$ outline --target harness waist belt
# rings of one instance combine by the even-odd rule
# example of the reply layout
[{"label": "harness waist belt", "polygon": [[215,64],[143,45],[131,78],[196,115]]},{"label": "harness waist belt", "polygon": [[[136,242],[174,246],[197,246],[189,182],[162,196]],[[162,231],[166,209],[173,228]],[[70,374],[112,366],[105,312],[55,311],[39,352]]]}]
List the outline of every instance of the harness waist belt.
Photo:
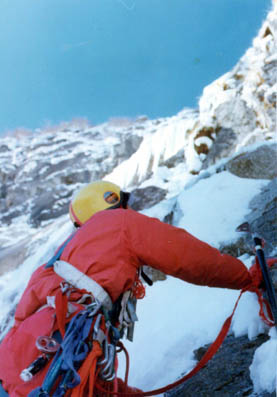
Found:
[{"label": "harness waist belt", "polygon": [[79,270],[74,266],[65,261],[59,260],[54,263],[54,271],[67,282],[75,287],[79,289],[84,289],[93,295],[95,299],[97,299],[106,309],[111,310],[113,305],[112,301],[110,297],[106,291],[95,281]]}]

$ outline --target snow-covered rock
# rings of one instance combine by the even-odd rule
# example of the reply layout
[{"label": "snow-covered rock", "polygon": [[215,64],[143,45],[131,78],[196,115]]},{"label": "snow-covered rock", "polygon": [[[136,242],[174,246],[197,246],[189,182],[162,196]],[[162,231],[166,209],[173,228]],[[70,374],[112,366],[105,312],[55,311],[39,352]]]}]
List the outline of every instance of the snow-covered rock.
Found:
[{"label": "snow-covered rock", "polygon": [[243,178],[268,179],[272,179],[277,178],[277,144],[267,144],[260,146],[252,151],[248,151],[240,154],[231,159],[227,164],[227,169],[232,173]]},{"label": "snow-covered rock", "polygon": [[[276,101],[277,85],[276,81],[277,69],[277,50],[276,46],[277,28],[276,17],[277,9],[276,4],[268,16],[259,32],[257,37],[253,40],[253,44],[232,70],[221,77],[205,88],[199,103],[199,122],[192,132],[193,138],[190,145],[195,145],[200,161],[202,153],[204,160],[210,149],[212,141],[216,143],[221,134],[226,134],[226,129],[231,139],[231,149],[228,154],[234,153],[238,148],[264,140],[276,139]],[[207,136],[209,144],[203,142],[202,147],[197,144],[198,137]],[[199,162],[198,168],[192,163],[192,171],[199,171],[201,165]]]}]

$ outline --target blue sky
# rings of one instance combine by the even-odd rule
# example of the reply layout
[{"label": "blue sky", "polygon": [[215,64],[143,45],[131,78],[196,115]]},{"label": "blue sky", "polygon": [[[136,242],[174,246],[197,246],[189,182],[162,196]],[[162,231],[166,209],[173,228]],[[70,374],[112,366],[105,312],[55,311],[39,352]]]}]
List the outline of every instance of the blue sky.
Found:
[{"label": "blue sky", "polygon": [[205,85],[229,70],[239,59],[250,45],[271,5],[272,0],[13,0],[0,0],[0,72],[1,84],[0,107],[0,134],[15,127],[36,128],[52,123],[69,120],[75,117],[87,117],[94,125],[112,117],[147,115],[152,118],[172,115],[186,106],[195,107]]}]

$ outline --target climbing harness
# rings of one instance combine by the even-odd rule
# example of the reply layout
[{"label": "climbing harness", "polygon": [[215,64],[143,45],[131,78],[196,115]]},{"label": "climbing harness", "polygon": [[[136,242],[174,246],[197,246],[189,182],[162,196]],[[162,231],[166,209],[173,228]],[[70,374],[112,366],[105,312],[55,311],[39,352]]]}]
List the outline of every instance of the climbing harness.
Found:
[{"label": "climbing harness", "polygon": [[54,392],[53,396],[64,396],[68,389],[72,389],[80,384],[81,380],[78,370],[83,362],[87,358],[90,347],[94,346],[94,342],[91,338],[91,330],[93,330],[93,322],[101,306],[102,305],[95,301],[92,304],[88,305],[86,309],[76,314],[69,323],[63,340],[53,359],[43,383],[42,386],[32,391],[29,395],[30,397],[41,396],[49,396],[56,382],[59,378],[59,382],[58,386]]},{"label": "climbing harness", "polygon": [[64,280],[55,296],[47,297],[47,304],[38,310],[41,310],[48,305],[56,309],[56,323],[59,329],[49,336],[40,336],[35,343],[40,355],[29,366],[22,371],[20,376],[23,381],[29,381],[51,361],[50,365],[42,385],[31,392],[28,397],[46,397],[50,396],[59,397],[63,396],[72,388],[72,396],[82,396],[87,384],[92,393],[96,378],[102,381],[111,383],[116,377],[117,360],[116,355],[119,342],[126,332],[128,340],[133,340],[134,324],[137,320],[136,311],[136,300],[144,297],[145,289],[137,274],[132,290],[125,292],[114,305],[107,292],[97,283],[92,279],[67,262],[59,260],[66,245],[73,236],[71,236],[61,247],[51,260],[45,266],[50,267]]},{"label": "climbing harness", "polygon": [[54,271],[69,284],[72,285],[78,289],[82,290],[83,289],[94,296],[94,298],[100,302],[103,306],[109,310],[113,309],[112,308],[112,303],[111,299],[105,290],[97,283],[91,278],[86,275],[80,271],[75,267],[69,263],[61,260],[57,260],[53,265]]},{"label": "climbing harness", "polygon": [[[111,311],[97,299],[86,292],[83,296],[87,299],[89,298],[93,301],[73,316],[65,328],[65,318],[59,318],[66,316],[65,312],[61,313],[58,302],[57,295],[55,300],[57,323],[60,324],[59,328],[60,334],[64,334],[63,341],[59,344],[55,338],[44,336],[37,339],[36,346],[43,354],[36,359],[28,368],[22,371],[21,376],[23,380],[28,381],[52,359],[52,361],[41,387],[37,388],[30,393],[28,397],[46,397],[50,396],[59,397],[64,396],[68,390],[73,389],[71,396],[83,396],[83,394],[77,394],[85,391],[86,384],[92,391],[97,377],[103,382],[112,382],[116,377],[116,372],[117,362],[116,357],[118,344],[124,333],[125,328],[130,326],[131,322],[136,319],[134,313],[129,309],[127,310],[130,316],[124,315],[122,323],[114,324],[111,318]],[[67,296],[63,287],[63,305],[67,302],[70,297],[69,291],[72,287],[68,287]],[[130,307],[127,300],[126,307]],[[133,298],[131,292],[129,297]]]},{"label": "climbing harness", "polygon": [[[63,280],[58,291],[55,296],[47,297],[47,304],[40,308],[39,311],[48,306],[55,308],[56,316],[56,322],[58,329],[49,336],[40,336],[35,343],[40,355],[26,368],[21,372],[20,376],[23,381],[29,381],[51,361],[42,386],[32,391],[29,397],[64,396],[68,389],[73,389],[71,396],[78,396],[78,390],[82,390],[88,382],[91,391],[95,382],[89,378],[94,377],[97,369],[97,378],[105,382],[111,382],[115,379],[117,363],[116,357],[118,344],[121,338],[127,333],[126,337],[133,341],[134,323],[137,319],[136,312],[136,300],[144,297],[145,289],[137,274],[132,290],[124,293],[114,305],[107,292],[97,283],[92,279],[67,262],[60,260],[62,253],[75,234],[74,232],[61,246],[50,260],[46,263],[45,267],[53,269]],[[91,367],[95,367],[95,371],[92,371]]]}]

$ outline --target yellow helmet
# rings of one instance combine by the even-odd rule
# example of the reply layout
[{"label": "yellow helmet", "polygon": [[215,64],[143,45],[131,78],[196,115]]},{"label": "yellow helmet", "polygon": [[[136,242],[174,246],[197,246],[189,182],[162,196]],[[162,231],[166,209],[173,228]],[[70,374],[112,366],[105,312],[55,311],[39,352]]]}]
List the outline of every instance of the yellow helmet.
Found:
[{"label": "yellow helmet", "polygon": [[106,181],[96,181],[87,185],[80,190],[72,200],[71,202],[69,211],[72,222],[77,226],[81,226],[93,215],[98,212],[102,210],[109,209],[113,209],[121,207],[126,208],[127,204],[130,194],[121,191],[120,187],[110,182]]}]

